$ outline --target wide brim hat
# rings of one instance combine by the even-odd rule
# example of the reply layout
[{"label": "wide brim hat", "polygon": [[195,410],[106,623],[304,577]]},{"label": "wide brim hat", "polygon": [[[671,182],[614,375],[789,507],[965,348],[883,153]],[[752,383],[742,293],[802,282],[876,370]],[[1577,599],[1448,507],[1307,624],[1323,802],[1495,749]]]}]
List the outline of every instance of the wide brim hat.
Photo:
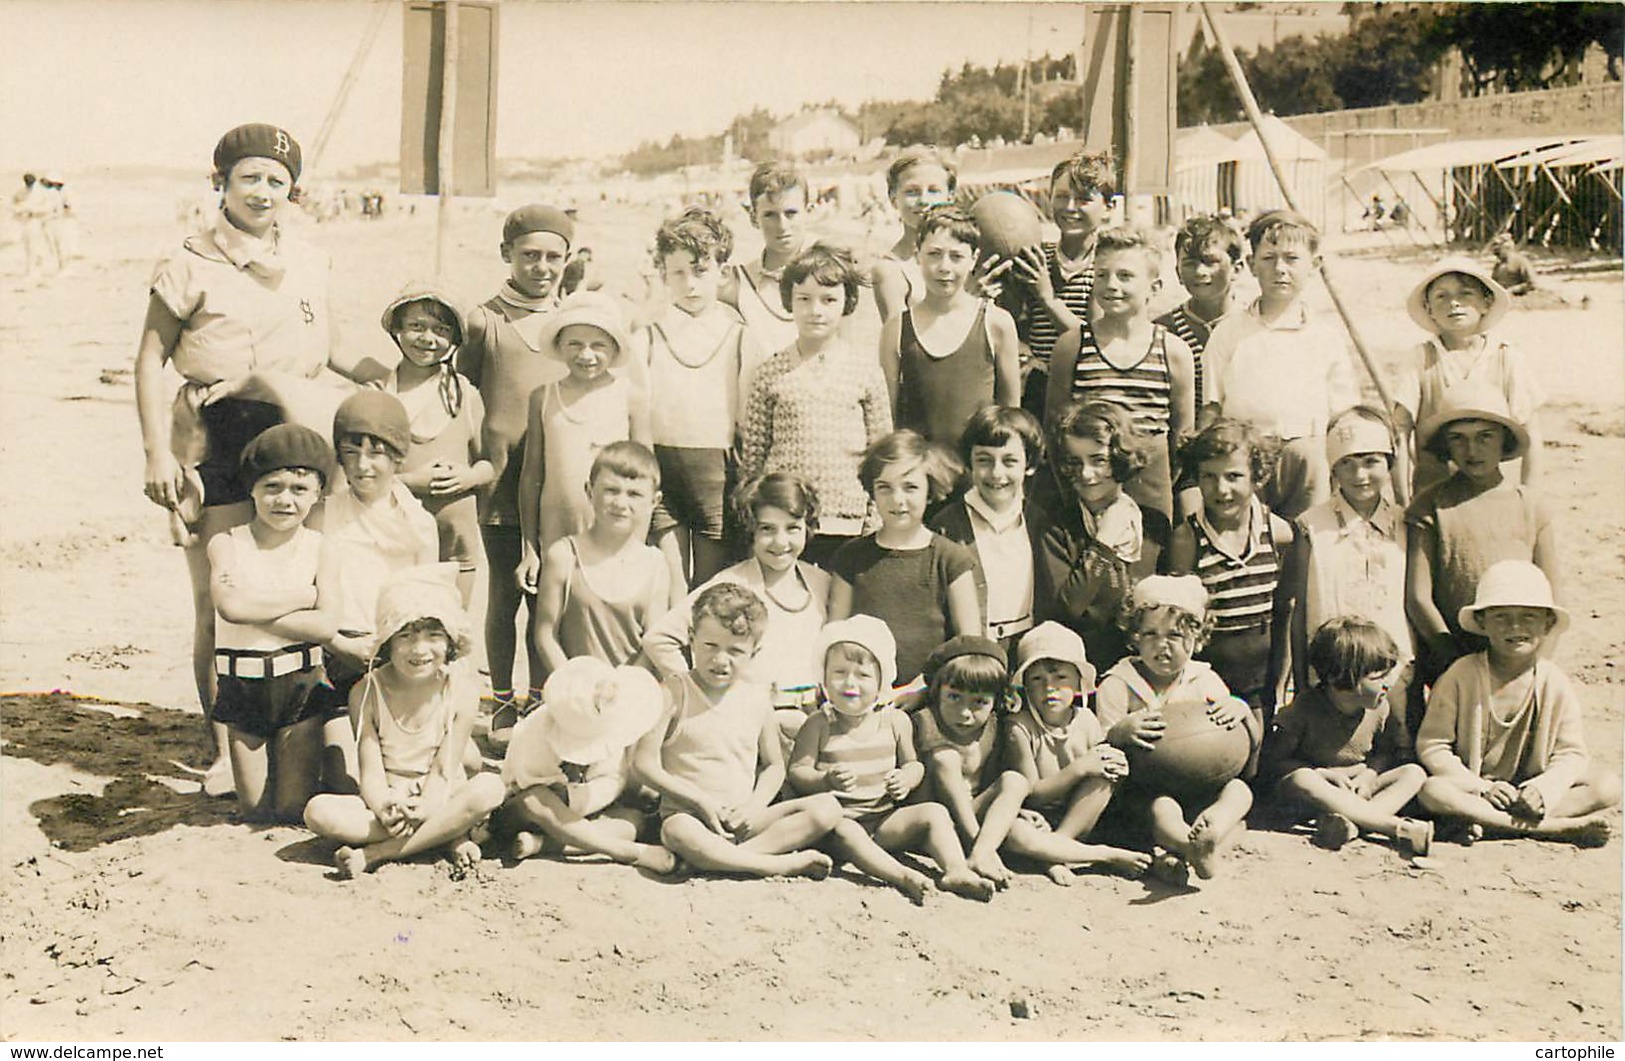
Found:
[{"label": "wide brim hat", "polygon": [[371,654],[374,659],[390,639],[411,624],[424,619],[435,619],[446,631],[459,658],[469,655],[473,647],[471,623],[463,606],[456,582],[459,567],[453,561],[405,568],[393,574],[379,592],[376,610],[375,632]]},{"label": "wide brim hat", "polygon": [[1473,603],[1459,609],[1457,618],[1462,630],[1482,636],[1486,634],[1479,617],[1480,611],[1495,607],[1526,607],[1547,609],[1555,615],[1555,623],[1548,637],[1561,633],[1569,624],[1570,616],[1567,610],[1555,604],[1550,583],[1545,574],[1538,566],[1528,561],[1504,560],[1491,565],[1480,578]]},{"label": "wide brim hat", "polygon": [[446,308],[452,314],[457,334],[453,345],[461,346],[467,333],[466,316],[459,301],[444,287],[428,280],[416,280],[406,284],[401,291],[383,310],[380,320],[382,329],[393,338],[394,315],[401,307],[416,302],[434,302]]},{"label": "wide brim hat", "polygon": [[1463,258],[1452,258],[1442,261],[1426,274],[1412,291],[1407,300],[1407,310],[1413,322],[1429,334],[1438,334],[1439,327],[1426,310],[1426,293],[1434,281],[1447,274],[1458,273],[1471,277],[1481,283],[1490,294],[1490,304],[1480,323],[1479,330],[1486,333],[1504,317],[1510,307],[1511,297],[1504,287],[1494,280],[1490,272],[1471,259]]},{"label": "wide brim hat", "polygon": [[826,624],[821,631],[817,651],[821,669],[831,647],[837,644],[851,643],[867,649],[877,660],[881,674],[881,695],[883,700],[888,691],[895,687],[897,679],[896,648],[895,638],[887,623],[875,617],[861,614]]},{"label": "wide brim hat", "polygon": [[1086,694],[1094,690],[1097,683],[1097,669],[1088,661],[1084,642],[1076,632],[1053,621],[1046,621],[1025,633],[1018,642],[1016,652],[1017,665],[1011,677],[1012,685],[1024,687],[1026,670],[1032,664],[1044,658],[1072,664],[1079,669],[1082,687],[1080,691]]},{"label": "wide brim hat", "polygon": [[1499,424],[1510,432],[1514,440],[1512,452],[1503,451],[1502,461],[1516,459],[1528,451],[1529,437],[1527,429],[1512,417],[1504,395],[1494,387],[1466,381],[1448,389],[1441,395],[1440,408],[1419,423],[1417,435],[1419,449],[1435,453],[1435,436],[1450,423],[1463,420],[1480,420]]},{"label": "wide brim hat", "polygon": [[552,313],[548,314],[539,331],[536,344],[549,356],[562,360],[556,345],[556,339],[563,329],[572,325],[589,325],[599,329],[611,336],[618,348],[617,353],[611,360],[611,364],[620,364],[629,353],[630,338],[621,306],[615,297],[600,291],[581,291],[566,297]]},{"label": "wide brim hat", "polygon": [[647,670],[632,666],[614,667],[602,660],[587,656],[572,658],[547,678],[543,688],[539,722],[551,747],[562,761],[586,766],[614,756],[634,744],[656,724],[665,703],[659,684]]}]

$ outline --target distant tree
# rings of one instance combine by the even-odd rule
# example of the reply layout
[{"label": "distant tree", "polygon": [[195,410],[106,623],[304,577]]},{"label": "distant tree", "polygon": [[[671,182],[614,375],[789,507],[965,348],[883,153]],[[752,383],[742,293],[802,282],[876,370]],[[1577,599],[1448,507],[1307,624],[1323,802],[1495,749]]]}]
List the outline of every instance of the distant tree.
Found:
[{"label": "distant tree", "polygon": [[1512,91],[1545,88],[1562,82],[1568,71],[1578,63],[1591,43],[1598,43],[1610,57],[1610,74],[1618,76],[1618,58],[1625,36],[1621,23],[1625,9],[1614,3],[1458,3],[1439,6],[1431,42],[1442,45],[1453,44],[1459,49],[1474,95],[1494,90]]},{"label": "distant tree", "polygon": [[1426,100],[1432,85],[1434,69],[1444,50],[1433,27],[1438,15],[1431,9],[1420,7],[1392,10],[1380,5],[1375,11],[1356,21],[1346,38],[1326,38],[1325,48],[1331,60],[1331,84],[1343,108],[1359,108]]},{"label": "distant tree", "polygon": [[1208,46],[1204,35],[1199,33],[1193,40],[1177,71],[1177,106],[1180,123],[1188,125],[1230,122],[1244,117],[1244,111],[1218,51]]},{"label": "distant tree", "polygon": [[1322,38],[1311,40],[1299,34],[1283,39],[1273,47],[1260,49],[1244,67],[1250,84],[1262,107],[1279,115],[1311,113],[1339,109],[1342,103],[1332,82],[1331,60],[1335,45]]}]

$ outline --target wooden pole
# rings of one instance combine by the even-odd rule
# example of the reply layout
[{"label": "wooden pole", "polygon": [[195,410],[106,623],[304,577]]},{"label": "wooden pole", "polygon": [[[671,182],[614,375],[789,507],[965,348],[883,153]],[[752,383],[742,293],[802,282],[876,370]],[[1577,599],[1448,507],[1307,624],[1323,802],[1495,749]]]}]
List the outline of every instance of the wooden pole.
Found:
[{"label": "wooden pole", "polygon": [[451,218],[451,192],[455,151],[453,142],[455,126],[458,42],[458,0],[443,0],[444,14],[442,57],[441,101],[437,147],[437,188],[438,200],[435,251],[435,273],[438,280],[445,275],[446,248]]},{"label": "wooden pole", "polygon": [[361,68],[370,54],[391,7],[387,0],[375,0],[374,14],[349,65],[310,150],[306,156],[306,169],[317,172],[319,161],[323,155],[358,77]]},{"label": "wooden pole", "polygon": [[[1218,49],[1251,124],[1258,136],[1268,164],[1290,209],[1302,213],[1263,127],[1262,114],[1238,60],[1212,9],[1212,3],[1203,2],[1198,4],[1211,40]],[[1395,403],[1334,281],[1327,259],[1323,255],[1320,260],[1320,270],[1324,283],[1386,410],[1392,414]]]}]

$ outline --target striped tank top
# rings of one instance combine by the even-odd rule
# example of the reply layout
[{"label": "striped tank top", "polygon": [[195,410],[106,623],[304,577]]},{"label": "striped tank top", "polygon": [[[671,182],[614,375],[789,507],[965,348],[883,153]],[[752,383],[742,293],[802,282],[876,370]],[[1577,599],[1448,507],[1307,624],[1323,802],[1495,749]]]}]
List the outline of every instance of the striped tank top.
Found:
[{"label": "striped tank top", "polygon": [[1216,634],[1255,630],[1270,626],[1280,570],[1280,563],[1271,526],[1271,514],[1255,496],[1251,503],[1249,540],[1246,552],[1240,556],[1231,555],[1217,544],[1217,537],[1202,513],[1194,514],[1186,519],[1194,533],[1197,546],[1196,573],[1209,593]]},{"label": "striped tank top", "polygon": [[1154,323],[1164,326],[1173,334],[1185,342],[1191,350],[1194,370],[1193,383],[1196,410],[1200,411],[1203,405],[1203,351],[1217,321],[1206,321],[1192,314],[1187,302],[1157,318]]},{"label": "striped tank top", "polygon": [[[1085,336],[1089,334],[1088,309],[1094,279],[1093,258],[1091,254],[1085,265],[1069,277],[1063,275],[1060,269],[1058,244],[1044,243],[1043,250],[1057,298],[1080,320]],[[1048,366],[1053,349],[1062,331],[1041,302],[1034,296],[1029,296],[1022,338],[1026,341],[1034,359],[1040,364]]]},{"label": "striped tank top", "polygon": [[[859,818],[888,811],[896,805],[885,789],[884,776],[898,765],[896,737],[892,724],[896,708],[886,708],[867,716],[851,732],[837,733],[831,726],[817,755],[816,766],[821,769],[844,764],[856,774],[856,783],[848,792],[834,792],[847,818]],[[826,706],[832,717],[836,712]]]},{"label": "striped tank top", "polygon": [[1128,409],[1137,428],[1149,434],[1164,435],[1169,431],[1171,403],[1171,380],[1166,354],[1167,328],[1155,324],[1148,350],[1138,363],[1129,368],[1121,368],[1113,364],[1102,354],[1090,329],[1084,329],[1080,336],[1080,348],[1074,371],[1072,394],[1074,399],[1111,401]]}]

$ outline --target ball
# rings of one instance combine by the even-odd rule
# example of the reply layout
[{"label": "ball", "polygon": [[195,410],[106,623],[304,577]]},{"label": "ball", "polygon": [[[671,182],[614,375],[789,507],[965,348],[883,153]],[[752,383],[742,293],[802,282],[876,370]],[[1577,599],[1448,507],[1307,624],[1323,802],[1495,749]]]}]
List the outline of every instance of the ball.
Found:
[{"label": "ball", "polygon": [[1204,700],[1186,700],[1163,705],[1162,714],[1165,724],[1163,735],[1150,749],[1133,748],[1130,752],[1130,777],[1139,785],[1152,790],[1171,794],[1211,792],[1242,773],[1253,750],[1252,736],[1245,725],[1239,722],[1228,728],[1217,725],[1209,715],[1209,704]]},{"label": "ball", "polygon": [[1042,237],[1042,220],[1036,207],[1020,195],[1006,191],[995,191],[984,195],[975,202],[970,213],[978,228],[981,253],[1010,257],[1029,247],[1039,247]]}]

